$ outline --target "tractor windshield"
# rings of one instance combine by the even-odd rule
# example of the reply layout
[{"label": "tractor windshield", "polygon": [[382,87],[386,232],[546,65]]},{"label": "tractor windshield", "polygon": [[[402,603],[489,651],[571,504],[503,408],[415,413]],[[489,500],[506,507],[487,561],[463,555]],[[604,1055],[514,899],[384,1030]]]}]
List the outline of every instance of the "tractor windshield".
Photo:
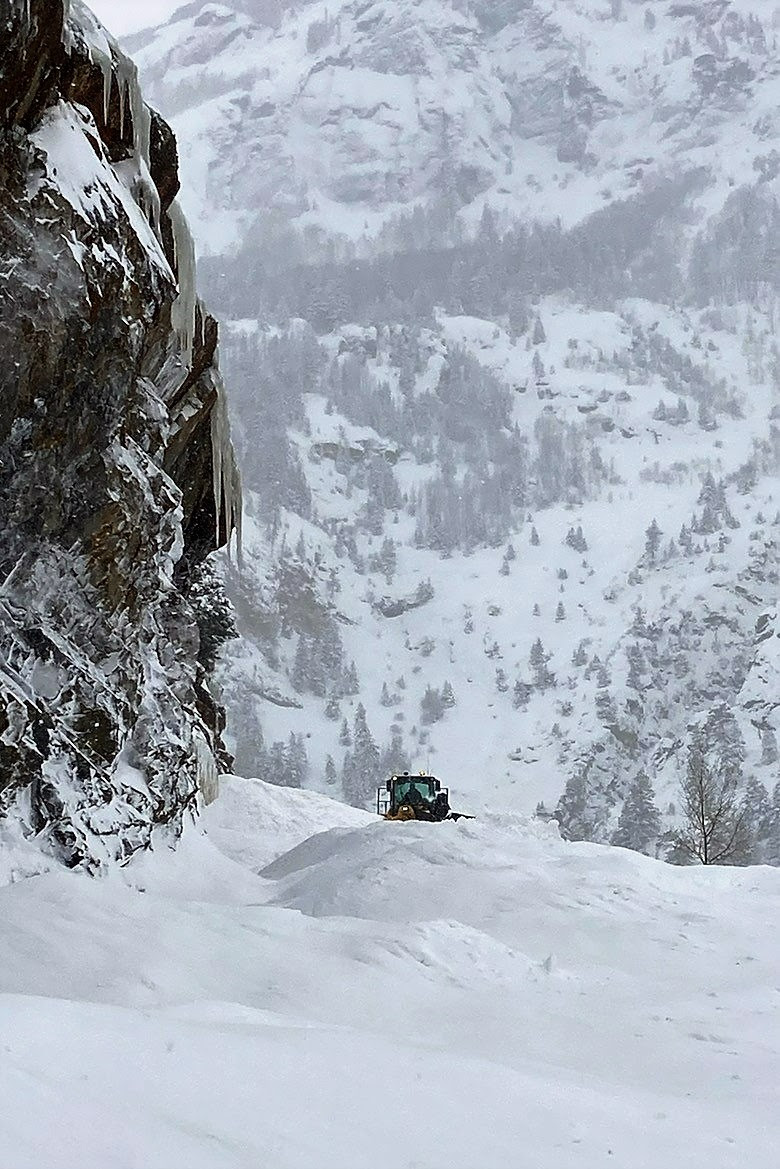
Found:
[{"label": "tractor windshield", "polygon": [[[398,806],[410,797],[410,792],[414,789],[425,801],[429,802],[433,800],[435,795],[435,791],[433,782],[425,779],[418,779],[396,783],[395,788],[395,802]],[[415,796],[411,796],[413,801]]]}]

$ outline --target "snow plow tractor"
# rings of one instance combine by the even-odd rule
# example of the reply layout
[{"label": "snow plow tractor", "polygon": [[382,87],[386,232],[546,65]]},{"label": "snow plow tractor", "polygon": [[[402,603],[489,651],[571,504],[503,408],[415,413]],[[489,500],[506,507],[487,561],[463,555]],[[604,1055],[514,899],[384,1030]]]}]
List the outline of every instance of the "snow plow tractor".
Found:
[{"label": "snow plow tractor", "polygon": [[387,820],[396,821],[417,821],[439,822],[449,819],[471,818],[462,813],[453,813],[450,808],[448,789],[443,788],[439,780],[432,776],[422,773],[415,776],[405,773],[393,776],[377,790],[377,813]]}]

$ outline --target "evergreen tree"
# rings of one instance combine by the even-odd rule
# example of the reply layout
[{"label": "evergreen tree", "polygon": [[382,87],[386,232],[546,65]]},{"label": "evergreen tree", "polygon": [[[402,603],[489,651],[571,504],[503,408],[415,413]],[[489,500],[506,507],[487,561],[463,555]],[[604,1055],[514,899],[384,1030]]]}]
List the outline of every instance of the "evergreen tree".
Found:
[{"label": "evergreen tree", "polygon": [[578,645],[572,656],[572,664],[577,667],[581,667],[586,665],[588,660],[585,641],[581,640]]},{"label": "evergreen tree", "polygon": [[297,788],[303,787],[308,779],[309,763],[304,741],[302,736],[291,733],[285,752],[286,786]]},{"label": "evergreen tree", "polygon": [[616,830],[612,837],[612,843],[617,846],[631,849],[649,855],[653,854],[653,846],[658,837],[660,829],[660,817],[655,801],[655,795],[649,779],[645,773],[640,771],[629,790],[621,812]]},{"label": "evergreen tree", "polygon": [[363,703],[359,703],[356,711],[353,729],[353,749],[345,757],[342,781],[345,799],[356,807],[373,807],[376,791],[381,779],[380,753],[367,724],[366,713]]},{"label": "evergreen tree", "polygon": [[326,703],[324,710],[325,717],[332,721],[337,721],[341,717],[341,713],[338,695],[334,692],[329,697]]},{"label": "evergreen tree", "polygon": [[192,607],[199,634],[199,644],[198,659],[208,673],[213,670],[221,647],[229,640],[239,636],[235,621],[234,610],[227,597],[221,580],[211,560],[207,558],[197,569],[189,592],[188,599]]},{"label": "evergreen tree", "polygon": [[277,741],[272,744],[267,753],[267,772],[261,776],[265,781],[280,786],[290,786],[287,781],[287,770],[286,747],[284,741]]},{"label": "evergreen tree", "polygon": [[760,762],[762,766],[771,766],[777,763],[778,759],[778,747],[776,735],[772,727],[765,725],[761,731],[761,748],[762,752]]},{"label": "evergreen tree", "polygon": [[513,706],[517,709],[524,709],[527,705],[532,693],[532,687],[521,679],[517,679],[513,689]]},{"label": "evergreen tree", "polygon": [[744,739],[731,706],[725,702],[721,702],[710,711],[705,721],[701,738],[706,754],[714,760],[714,767],[735,787],[741,783],[743,765],[746,753]]},{"label": "evergreen tree", "polygon": [[634,615],[630,631],[635,638],[645,638],[649,636],[648,626],[647,628],[645,613],[641,606],[637,605],[634,610]]},{"label": "evergreen tree", "polygon": [[359,682],[355,663],[352,661],[347,669],[343,671],[342,682],[342,691],[345,696],[353,696],[359,694]]},{"label": "evergreen tree", "polygon": [[537,385],[541,384],[544,380],[546,376],[546,372],[544,364],[539,354],[538,349],[534,353],[532,361],[532,372]]},{"label": "evergreen tree", "polygon": [[522,294],[510,293],[508,303],[508,325],[510,337],[514,342],[526,332],[529,326],[529,318],[527,302]]},{"label": "evergreen tree", "polygon": [[644,676],[646,669],[646,664],[643,652],[640,646],[636,644],[629,644],[626,648],[626,655],[629,665],[627,680],[628,687],[638,692],[642,692],[644,688]]},{"label": "evergreen tree", "polygon": [[326,689],[338,686],[343,663],[343,648],[339,628],[334,618],[327,614],[312,639],[311,650],[311,680],[312,692],[325,694]]},{"label": "evergreen tree", "polygon": [[426,689],[420,703],[421,714],[420,716],[422,725],[431,725],[441,720],[445,712],[446,707],[441,694],[437,689],[433,688],[429,685]]},{"label": "evergreen tree", "polygon": [[577,528],[569,528],[567,535],[564,542],[568,546],[581,553],[583,553],[588,550],[588,545],[583,533],[582,525],[578,525]]},{"label": "evergreen tree", "polygon": [[291,679],[292,684],[297,693],[304,693],[308,688],[310,665],[310,644],[308,636],[302,632],[299,636],[294,661]]},{"label": "evergreen tree", "polygon": [[556,609],[555,618],[556,622],[561,622],[565,620],[566,616],[565,609],[563,603],[559,601]]},{"label": "evergreen tree", "polygon": [[530,544],[533,546],[538,546],[540,543],[540,538],[536,527],[532,525],[530,536]]},{"label": "evergreen tree", "polygon": [[745,859],[754,864],[767,863],[772,833],[772,805],[766,787],[752,775],[745,784],[744,801],[746,812],[746,826],[750,839],[750,855]]},{"label": "evergreen tree", "polygon": [[563,836],[569,840],[593,840],[597,833],[599,819],[591,803],[588,782],[588,764],[582,763],[568,779],[555,811],[555,817],[558,821]]},{"label": "evergreen tree", "polygon": [[352,742],[352,738],[346,717],[342,721],[339,737],[339,743],[343,746],[350,746]]},{"label": "evergreen tree", "polygon": [[662,532],[655,518],[654,518],[646,531],[645,554],[649,562],[652,564],[656,562],[658,552],[661,544]]},{"label": "evergreen tree", "polygon": [[383,777],[412,770],[410,758],[404,746],[401,731],[396,723],[391,728],[391,740],[382,753],[380,763],[380,784]]},{"label": "evergreen tree", "polygon": [[689,555],[693,554],[694,550],[692,535],[686,525],[683,524],[678,538],[678,542],[683,551]]},{"label": "evergreen tree", "polygon": [[456,698],[452,687],[449,681],[445,681],[442,689],[441,696],[444,706],[449,709],[456,705]]},{"label": "evergreen tree", "polygon": [[337,771],[335,763],[331,755],[329,753],[326,758],[325,769],[325,779],[328,786],[334,786],[337,781]]},{"label": "evergreen tree", "polygon": [[772,801],[769,816],[768,833],[764,848],[767,863],[776,866],[780,866],[780,781],[773,788]]},{"label": "evergreen tree", "polygon": [[547,664],[551,656],[545,652],[541,639],[537,638],[533,644],[529,656],[529,666],[532,672],[534,686],[541,691],[547,690],[555,685],[555,676],[548,668]]}]

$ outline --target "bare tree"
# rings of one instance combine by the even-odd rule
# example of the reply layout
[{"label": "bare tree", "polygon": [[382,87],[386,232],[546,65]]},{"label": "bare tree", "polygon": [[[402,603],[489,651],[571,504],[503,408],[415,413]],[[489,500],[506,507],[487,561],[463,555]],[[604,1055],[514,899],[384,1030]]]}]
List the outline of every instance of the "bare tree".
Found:
[{"label": "bare tree", "polygon": [[684,823],[676,834],[676,845],[682,856],[705,865],[747,863],[750,850],[750,836],[747,811],[744,801],[740,800],[733,777],[708,763],[700,744],[695,744],[690,747],[686,775],[682,782],[682,808]]}]

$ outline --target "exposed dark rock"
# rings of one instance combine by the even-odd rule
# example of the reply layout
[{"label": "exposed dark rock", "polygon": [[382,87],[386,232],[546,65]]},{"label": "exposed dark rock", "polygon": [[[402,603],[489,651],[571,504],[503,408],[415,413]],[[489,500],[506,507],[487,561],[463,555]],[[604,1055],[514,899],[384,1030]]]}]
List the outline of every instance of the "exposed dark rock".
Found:
[{"label": "exposed dark rock", "polygon": [[405,597],[393,598],[385,596],[377,600],[374,604],[373,608],[383,616],[389,618],[394,618],[421,607],[433,599],[434,591],[428,580],[420,584],[413,594]]},{"label": "exposed dark rock", "polygon": [[154,827],[167,824],[175,838],[200,793],[213,794],[223,720],[198,661],[198,631],[186,596],[195,566],[229,536],[238,484],[226,427],[223,393],[215,360],[218,329],[193,298],[191,248],[174,200],[179,188],[176,144],[169,127],[140,101],[133,68],[78,0],[0,0],[0,493],[0,812],[67,864],[93,867],[150,845]]}]

